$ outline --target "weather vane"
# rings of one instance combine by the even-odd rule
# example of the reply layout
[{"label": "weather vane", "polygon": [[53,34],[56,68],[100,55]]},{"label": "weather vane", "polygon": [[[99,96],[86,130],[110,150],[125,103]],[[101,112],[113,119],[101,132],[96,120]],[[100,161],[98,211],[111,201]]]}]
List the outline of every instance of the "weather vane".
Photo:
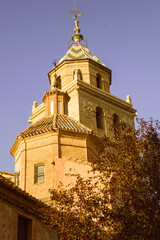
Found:
[{"label": "weather vane", "polygon": [[76,0],[74,0],[74,8],[73,8],[70,10],[68,11],[74,15],[73,18],[73,19],[77,20],[79,16],[83,15],[81,14],[83,13],[79,11],[76,7]]},{"label": "weather vane", "polygon": [[[77,9],[76,4],[76,0],[74,0],[74,9],[73,7],[70,11],[69,9],[69,12],[74,15],[73,18],[75,21],[74,20],[75,24],[74,35],[72,35],[72,37],[71,42],[72,40],[76,43],[81,43],[79,42],[83,41],[83,35],[80,34],[81,31],[79,27],[79,21],[78,17],[82,15],[83,13]],[[71,44],[70,46],[70,41],[68,44],[68,48],[70,48]],[[87,46],[87,43],[84,44]],[[84,41],[86,42],[85,39]]]}]

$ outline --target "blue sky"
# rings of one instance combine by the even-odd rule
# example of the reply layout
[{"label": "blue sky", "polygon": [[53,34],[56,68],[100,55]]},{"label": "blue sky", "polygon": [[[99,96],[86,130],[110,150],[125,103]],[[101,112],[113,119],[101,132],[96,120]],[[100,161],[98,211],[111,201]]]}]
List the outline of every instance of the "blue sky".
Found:
[{"label": "blue sky", "polygon": [[[53,67],[53,59],[61,60],[68,48],[68,43],[73,33],[74,23],[71,14],[67,11],[73,7],[73,0],[0,0],[0,82],[1,86],[0,99],[1,103],[0,132],[0,169],[6,171],[14,172],[14,158],[9,154],[9,150],[17,135],[19,133],[29,126],[28,122],[28,118],[31,114],[32,104],[35,100],[40,104],[44,92],[49,90],[49,83],[47,74]],[[160,120],[160,93],[159,95],[160,86],[160,0],[76,0],[77,7],[84,13],[80,18],[80,24],[81,32],[88,43],[89,50],[95,54],[106,66],[112,70],[112,80],[111,93],[123,99],[126,99],[126,95],[130,93],[133,103],[133,107],[138,110],[139,117],[143,117],[147,120],[150,117]]]}]

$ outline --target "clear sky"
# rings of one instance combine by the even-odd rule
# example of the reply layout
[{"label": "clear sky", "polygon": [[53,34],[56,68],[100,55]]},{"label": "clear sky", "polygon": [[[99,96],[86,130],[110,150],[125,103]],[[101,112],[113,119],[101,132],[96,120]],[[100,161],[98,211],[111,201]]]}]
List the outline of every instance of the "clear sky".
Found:
[{"label": "clear sky", "polygon": [[[68,43],[73,33],[74,23],[71,14],[67,11],[74,6],[73,0],[0,0],[0,91],[1,112],[0,123],[0,170],[14,172],[14,158],[9,154],[9,150],[17,135],[19,133],[29,126],[28,122],[28,118],[31,114],[32,104],[35,100],[40,104],[44,92],[50,89],[47,73],[53,68],[53,59],[61,60],[68,48]],[[133,103],[133,107],[138,110],[139,117],[143,117],[147,120],[150,117],[160,120],[160,30],[160,0],[76,0],[77,7],[84,13],[80,18],[80,24],[81,32],[88,43],[88,49],[101,60],[106,66],[112,70],[112,80],[111,93],[123,99],[126,99],[126,95],[130,93]]]}]

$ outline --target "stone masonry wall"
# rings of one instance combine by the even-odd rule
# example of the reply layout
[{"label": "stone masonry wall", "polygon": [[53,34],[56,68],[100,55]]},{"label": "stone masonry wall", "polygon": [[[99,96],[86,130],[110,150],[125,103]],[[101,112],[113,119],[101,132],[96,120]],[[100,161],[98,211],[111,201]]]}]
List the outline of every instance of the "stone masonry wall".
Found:
[{"label": "stone masonry wall", "polygon": [[[7,204],[3,202],[0,202],[0,240],[15,240],[17,239],[18,223],[18,217],[19,213],[21,215],[25,214],[22,212],[20,212],[12,206],[10,206]],[[31,235],[28,240],[58,240],[58,235],[53,230],[48,228],[43,224],[39,221],[35,219],[25,215],[30,221],[31,219]]]}]

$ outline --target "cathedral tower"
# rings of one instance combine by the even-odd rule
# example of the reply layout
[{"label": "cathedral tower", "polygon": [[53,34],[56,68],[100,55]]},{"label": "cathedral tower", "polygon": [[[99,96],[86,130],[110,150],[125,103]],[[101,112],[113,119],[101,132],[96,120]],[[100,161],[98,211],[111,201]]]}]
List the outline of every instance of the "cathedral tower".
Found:
[{"label": "cathedral tower", "polygon": [[65,55],[54,67],[48,74],[50,87],[49,91],[44,93],[42,99],[43,103],[37,107],[37,102],[33,102],[32,115],[28,118],[31,124],[28,128],[18,135],[10,151],[15,158],[15,162],[16,184],[26,191],[39,199],[46,200],[50,198],[49,189],[56,188],[61,180],[65,184],[70,181],[65,175],[71,167],[82,174],[87,174],[88,163],[97,159],[99,152],[103,147],[99,138],[110,135],[109,128],[111,124],[119,119],[134,128],[134,117],[136,112],[132,107],[130,96],[127,96],[127,100],[125,101],[114,96],[110,93],[111,77],[111,70],[106,67],[95,55],[91,53],[83,41],[83,37],[80,33],[78,15],[80,15],[78,11],[74,8],[75,27],[72,39],[73,43]]}]

